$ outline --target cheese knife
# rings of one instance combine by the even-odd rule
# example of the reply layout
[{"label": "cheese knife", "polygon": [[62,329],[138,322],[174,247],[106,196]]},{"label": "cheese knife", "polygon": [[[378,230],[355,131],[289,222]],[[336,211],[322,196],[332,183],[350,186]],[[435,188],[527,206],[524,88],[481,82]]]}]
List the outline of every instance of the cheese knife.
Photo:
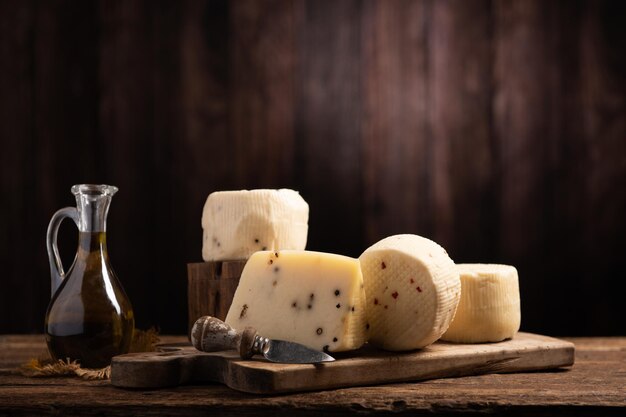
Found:
[{"label": "cheese knife", "polygon": [[241,332],[234,329],[226,323],[214,317],[208,316],[203,316],[194,323],[191,332],[191,341],[194,347],[200,351],[209,352],[234,349],[239,351],[241,358],[248,359],[257,354],[261,354],[268,360],[272,362],[296,364],[305,364],[335,361],[333,357],[325,353],[310,348],[298,343],[281,340],[272,340],[259,335],[255,329],[248,327]]}]

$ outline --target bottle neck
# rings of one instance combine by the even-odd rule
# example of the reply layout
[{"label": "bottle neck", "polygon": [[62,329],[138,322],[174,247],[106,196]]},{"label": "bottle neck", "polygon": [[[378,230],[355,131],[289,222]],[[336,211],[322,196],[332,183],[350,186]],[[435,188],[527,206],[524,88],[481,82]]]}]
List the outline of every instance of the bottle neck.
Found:
[{"label": "bottle neck", "polygon": [[106,232],[106,221],[111,200],[111,196],[98,194],[97,195],[80,193],[76,195],[77,206],[79,214],[79,222],[78,227],[80,232],[93,233]]},{"label": "bottle neck", "polygon": [[106,232],[106,220],[112,196],[118,191],[118,187],[102,184],[77,184],[72,187],[72,193],[76,196],[77,208],[79,215],[78,227],[80,232]]}]

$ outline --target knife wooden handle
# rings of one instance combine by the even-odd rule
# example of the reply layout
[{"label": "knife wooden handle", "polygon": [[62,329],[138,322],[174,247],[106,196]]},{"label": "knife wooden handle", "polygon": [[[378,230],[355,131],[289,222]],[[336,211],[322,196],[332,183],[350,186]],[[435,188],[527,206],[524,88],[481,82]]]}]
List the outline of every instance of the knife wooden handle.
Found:
[{"label": "knife wooden handle", "polygon": [[191,330],[191,341],[194,347],[201,351],[208,352],[228,350],[234,349],[239,351],[240,356],[244,359],[252,357],[255,353],[259,353],[255,347],[255,341],[257,334],[256,330],[250,327],[246,328],[243,332],[239,332],[226,323],[214,317],[208,316],[203,316],[196,321]]}]

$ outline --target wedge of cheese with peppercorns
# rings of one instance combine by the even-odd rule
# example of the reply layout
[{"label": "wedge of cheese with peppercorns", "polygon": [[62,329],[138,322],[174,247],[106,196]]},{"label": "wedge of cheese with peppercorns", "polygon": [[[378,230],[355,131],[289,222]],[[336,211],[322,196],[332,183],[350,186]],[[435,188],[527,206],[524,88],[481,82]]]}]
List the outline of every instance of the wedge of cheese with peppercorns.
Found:
[{"label": "wedge of cheese with peppercorns", "polygon": [[472,343],[497,342],[513,337],[519,329],[521,320],[519,284],[517,271],[515,267],[509,265],[491,264],[458,264],[457,268],[460,274],[462,291],[459,305],[455,316],[448,329],[442,336],[442,340],[461,343]]},{"label": "wedge of cheese with peppercorns", "polygon": [[454,263],[443,248],[429,239],[415,235],[404,234],[387,237],[367,249],[359,258],[362,270],[366,295],[366,312],[369,325],[369,342],[387,350],[398,351],[422,348],[436,341],[447,329],[455,313],[460,298],[461,286],[459,275]]},{"label": "wedge of cheese with peppercorns", "polygon": [[205,261],[213,261],[247,259],[253,253],[260,250],[279,250],[283,249],[304,250],[307,240],[309,207],[305,200],[296,191],[288,189],[259,189],[255,190],[225,191],[211,193],[205,203],[202,215],[203,241],[202,256]]},{"label": "wedge of cheese with peppercorns", "polygon": [[246,327],[254,327],[262,337],[298,342],[314,349],[333,352],[357,349],[365,343],[367,331],[364,306],[364,293],[363,282],[359,260],[345,256],[320,252],[283,250],[279,251],[260,251],[253,254],[246,263],[225,321],[234,328],[242,330]]}]

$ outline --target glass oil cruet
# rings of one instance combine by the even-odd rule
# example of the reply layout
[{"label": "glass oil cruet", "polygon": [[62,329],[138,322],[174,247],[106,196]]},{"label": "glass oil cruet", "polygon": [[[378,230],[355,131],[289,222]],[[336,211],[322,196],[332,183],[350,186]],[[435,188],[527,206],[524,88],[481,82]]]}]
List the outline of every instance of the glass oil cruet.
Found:
[{"label": "glass oil cruet", "polygon": [[[116,186],[82,184],[72,186],[71,191],[76,196],[77,207],[68,207],[61,209],[54,214],[50,222],[47,233],[47,245],[51,274],[52,297],[47,312],[45,322],[45,335],[49,351],[54,359],[79,361],[83,368],[99,368],[109,365],[113,356],[128,352],[134,330],[134,317],[131,305],[110,264],[106,243],[106,221],[111,199],[118,190]],[[66,273],[63,268],[57,246],[57,236],[59,227],[64,218],[71,218],[79,229],[78,249],[73,264]]]}]

